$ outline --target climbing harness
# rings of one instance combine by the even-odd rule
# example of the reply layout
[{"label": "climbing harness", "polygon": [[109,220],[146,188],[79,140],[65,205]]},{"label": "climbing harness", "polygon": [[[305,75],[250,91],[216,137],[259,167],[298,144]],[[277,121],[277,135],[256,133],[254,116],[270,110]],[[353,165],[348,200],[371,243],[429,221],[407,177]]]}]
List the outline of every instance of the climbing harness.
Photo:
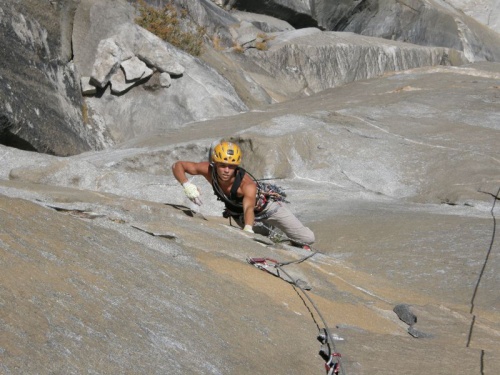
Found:
[{"label": "climbing harness", "polygon": [[[262,212],[255,213],[254,219],[255,223],[256,227],[257,226],[261,225],[261,221],[266,219],[273,215],[274,213],[278,211],[279,207],[276,207],[276,208]],[[231,221],[231,217],[237,221],[243,222],[244,214],[231,211],[230,209],[226,207],[221,215],[225,218],[229,218]]]},{"label": "climbing harness", "polygon": [[250,173],[244,169],[239,167],[236,169],[235,176],[235,180],[231,189],[229,197],[227,197],[220,187],[217,181],[217,172],[215,167],[211,164],[212,168],[211,174],[212,180],[212,186],[217,199],[225,204],[226,208],[223,214],[224,217],[239,216],[242,212],[243,208],[242,199],[237,197],[236,193],[246,173],[257,184],[256,202],[255,211],[257,220],[262,220],[273,214],[271,213],[264,217],[264,214],[258,216],[258,212],[262,212],[270,201],[289,203],[286,199],[286,193],[281,187],[271,183],[259,181]]},{"label": "climbing harness", "polygon": [[[228,197],[218,184],[218,178],[216,169],[212,159],[213,153],[213,147],[211,147],[209,153],[209,162],[211,167],[212,187],[217,198],[225,204],[225,209],[223,213],[223,217],[242,221],[243,209],[242,198],[236,196],[237,191],[246,173],[256,183],[257,187],[255,214],[255,222],[267,229],[271,235],[276,233],[273,228],[267,226],[261,221],[273,215],[278,208],[267,212],[263,212],[267,205],[270,201],[288,203],[285,192],[281,187],[274,184],[257,180],[253,175],[242,168],[237,167],[235,173],[235,178]],[[318,253],[318,251],[314,251],[306,256],[298,260],[286,262],[279,262],[270,258],[247,258],[248,263],[277,277],[290,283],[300,297],[299,289],[309,301],[323,322],[324,328],[320,329],[317,324],[319,332],[317,338],[321,344],[319,354],[325,362],[325,368],[327,375],[339,374],[340,369],[344,375],[340,360],[341,355],[335,351],[334,343],[326,322],[318,308],[306,291],[311,289],[308,285],[301,280],[292,278],[283,268],[284,266],[301,263],[310,258]],[[217,145],[221,150],[221,156],[214,154],[221,159],[224,153],[221,145]],[[239,165],[240,158],[237,160],[230,160],[232,164]],[[293,242],[302,246],[306,246],[312,251],[307,244],[294,241]],[[283,273],[287,278],[282,277]]]},{"label": "climbing harness", "polygon": [[[247,258],[247,262],[252,265],[290,283],[299,295],[299,289],[313,307],[323,323],[324,328],[318,328],[319,332],[317,338],[321,345],[319,354],[325,362],[325,368],[327,375],[339,374],[340,370],[345,375],[343,368],[340,361],[341,355],[336,351],[333,339],[327,324],[322,314],[312,299],[305,291],[311,289],[306,286],[304,286],[302,280],[295,279],[287,272],[282,267],[292,264],[299,264],[319,253],[319,251],[315,251],[310,254],[297,260],[286,262],[279,262],[275,259],[264,257]],[[284,278],[281,274],[285,275],[288,278]]]},{"label": "climbing harness", "polygon": [[[269,179],[257,180],[252,174],[239,166],[241,162],[242,156],[240,147],[236,143],[225,141],[214,141],[211,145],[208,151],[208,161],[211,168],[212,186],[217,199],[225,204],[227,210],[223,212],[223,217],[238,216],[242,213],[243,207],[241,198],[237,197],[236,193],[243,179],[245,174],[249,175],[257,185],[256,203],[255,210],[256,214],[264,210],[269,201],[289,203],[286,199],[286,193],[281,187],[271,183],[262,181]],[[220,187],[218,183],[215,162],[231,164],[237,166],[235,180],[232,187],[229,198],[225,194]],[[256,215],[261,220],[268,218]]]}]

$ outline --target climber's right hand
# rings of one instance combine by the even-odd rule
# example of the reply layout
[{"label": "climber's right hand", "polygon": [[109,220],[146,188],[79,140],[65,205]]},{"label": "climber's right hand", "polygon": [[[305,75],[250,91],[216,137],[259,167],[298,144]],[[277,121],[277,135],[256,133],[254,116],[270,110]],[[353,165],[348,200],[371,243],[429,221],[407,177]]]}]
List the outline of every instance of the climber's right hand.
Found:
[{"label": "climber's right hand", "polygon": [[184,192],[188,199],[189,199],[196,204],[200,206],[202,205],[202,202],[201,202],[199,189],[193,184],[189,182],[186,182],[182,184],[182,185],[184,189]]}]

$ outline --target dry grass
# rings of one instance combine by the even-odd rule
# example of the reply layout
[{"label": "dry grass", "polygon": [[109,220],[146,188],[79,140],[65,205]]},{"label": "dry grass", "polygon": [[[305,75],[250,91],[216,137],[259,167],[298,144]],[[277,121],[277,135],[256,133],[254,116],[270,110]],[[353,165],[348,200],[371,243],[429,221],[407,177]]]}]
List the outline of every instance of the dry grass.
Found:
[{"label": "dry grass", "polygon": [[87,105],[85,101],[83,101],[82,106],[82,120],[85,125],[89,123],[89,118],[88,109]]},{"label": "dry grass", "polygon": [[238,43],[235,43],[232,49],[235,52],[240,53],[244,53],[245,49],[245,48]]},{"label": "dry grass", "polygon": [[267,45],[266,41],[262,41],[264,42],[256,42],[255,44],[255,48],[261,51],[266,51],[268,49],[268,45]]},{"label": "dry grass", "polygon": [[[199,56],[203,51],[203,38],[205,34],[205,29],[194,24],[188,17],[188,13],[186,9],[178,10],[172,2],[167,3],[163,8],[159,9],[149,5],[143,0],[138,0],[137,4],[140,14],[135,20],[137,24],[178,48],[181,49],[194,56]],[[188,28],[195,31],[187,31]]]},{"label": "dry grass", "polygon": [[216,34],[214,36],[213,34],[212,40],[213,46],[215,50],[220,51],[224,50],[224,48],[221,42],[221,41],[220,37]]}]

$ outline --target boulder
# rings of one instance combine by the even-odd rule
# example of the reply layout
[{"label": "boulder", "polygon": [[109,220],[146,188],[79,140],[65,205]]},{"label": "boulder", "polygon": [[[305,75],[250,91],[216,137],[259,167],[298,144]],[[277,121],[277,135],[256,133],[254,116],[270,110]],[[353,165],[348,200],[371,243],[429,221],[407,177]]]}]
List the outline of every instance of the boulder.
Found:
[{"label": "boulder", "polygon": [[124,71],[121,69],[119,69],[110,77],[111,91],[114,94],[120,94],[126,91],[132,87],[136,83],[133,81],[129,81],[126,79]]},{"label": "boulder", "polygon": [[117,71],[121,65],[122,61],[132,58],[133,56],[131,51],[123,47],[112,38],[108,38],[101,41],[98,46],[95,62],[94,62],[91,75],[91,83],[95,83],[97,87],[103,88],[106,86],[110,79]]},{"label": "boulder", "polygon": [[184,68],[175,59],[165,43],[156,36],[136,25],[125,24],[117,30],[118,34],[101,41],[97,47],[96,58],[93,64],[90,83],[102,89],[112,80],[112,86],[111,93],[120,94],[126,91],[141,79],[146,79],[154,73],[148,66],[167,74],[182,75]]},{"label": "boulder", "polygon": [[93,95],[97,92],[96,87],[90,83],[91,78],[89,77],[81,77],[81,82],[82,94],[85,95]]},{"label": "boulder", "polygon": [[161,87],[165,87],[166,88],[170,87],[172,83],[172,79],[170,75],[168,73],[162,72],[159,77],[160,85]]},{"label": "boulder", "polygon": [[135,24],[126,23],[119,28],[115,37],[116,41],[127,48],[141,60],[150,66],[154,67],[163,72],[178,76],[182,75],[186,69],[176,60],[176,56],[171,52],[173,47],[169,47],[167,43],[148,31]]},{"label": "boulder", "polygon": [[160,76],[163,74],[167,74],[169,73],[164,73],[154,72],[152,76],[147,80],[146,80],[142,86],[145,90],[153,91],[161,89],[163,87],[161,84],[160,80]]},{"label": "boulder", "polygon": [[130,59],[121,62],[121,66],[125,74],[125,76],[128,81],[132,81],[148,77],[153,74],[153,70],[149,69],[145,63],[135,56]]}]

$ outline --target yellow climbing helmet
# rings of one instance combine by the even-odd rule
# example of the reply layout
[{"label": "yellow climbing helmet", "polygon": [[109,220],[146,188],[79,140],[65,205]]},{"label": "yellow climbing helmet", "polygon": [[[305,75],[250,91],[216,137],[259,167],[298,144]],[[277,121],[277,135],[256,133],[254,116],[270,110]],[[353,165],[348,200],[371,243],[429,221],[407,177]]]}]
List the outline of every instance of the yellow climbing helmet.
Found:
[{"label": "yellow climbing helmet", "polygon": [[215,162],[228,164],[235,165],[240,165],[242,156],[241,150],[239,146],[230,142],[224,141],[219,143],[213,148],[212,157],[212,161]]}]

